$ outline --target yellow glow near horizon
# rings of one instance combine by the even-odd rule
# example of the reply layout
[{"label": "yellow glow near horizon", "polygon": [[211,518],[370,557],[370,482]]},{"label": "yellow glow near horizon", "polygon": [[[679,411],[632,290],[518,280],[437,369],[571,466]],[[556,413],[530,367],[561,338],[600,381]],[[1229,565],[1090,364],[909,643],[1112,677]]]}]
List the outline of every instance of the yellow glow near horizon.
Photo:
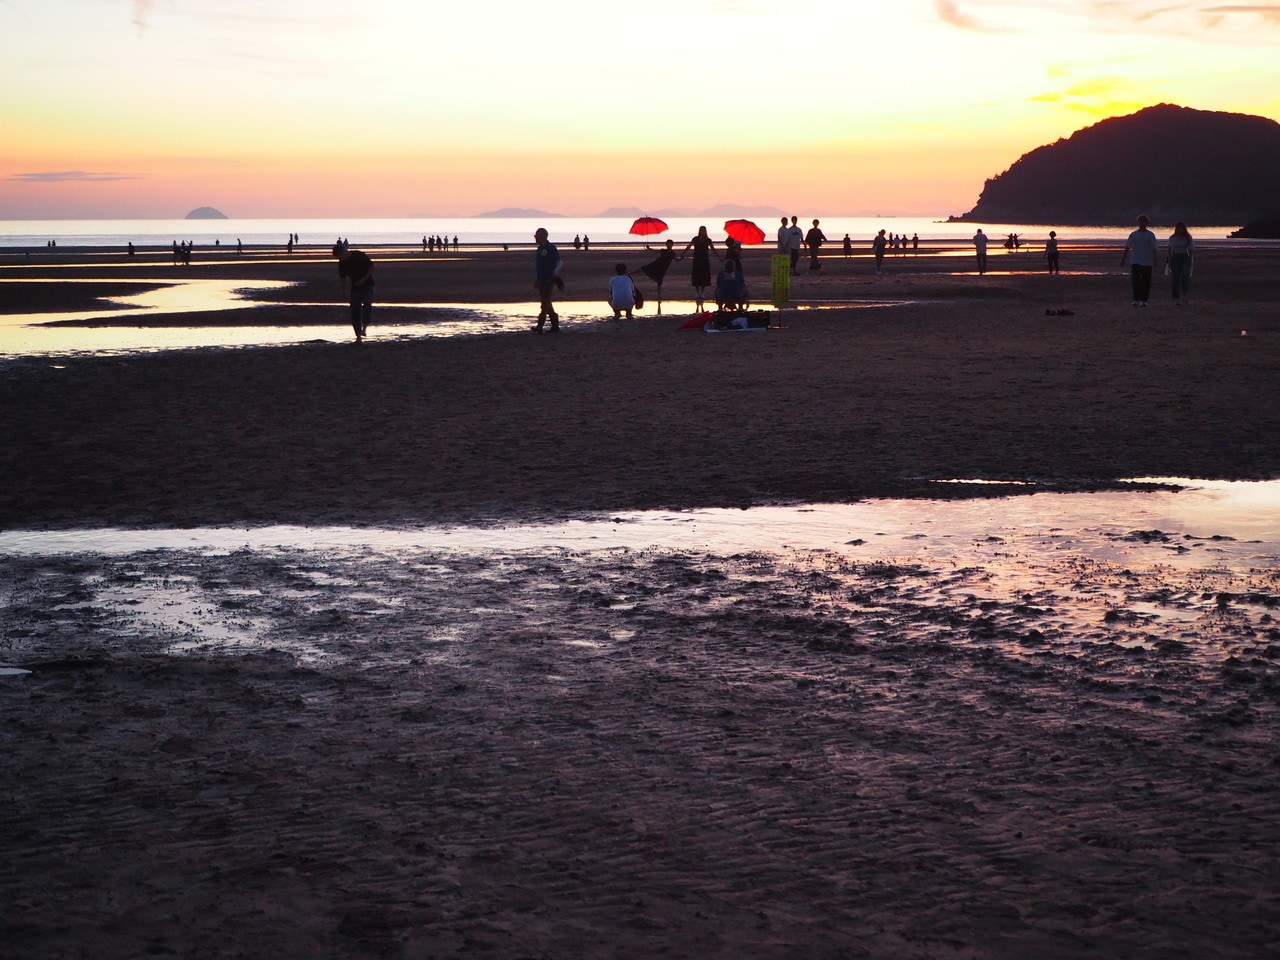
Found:
[{"label": "yellow glow near horizon", "polygon": [[654,0],[633,4],[562,0],[552,7],[521,2],[443,3],[431,0],[226,0],[9,0],[0,6],[0,50],[21,91],[0,103],[8,147],[0,159],[0,218],[179,215],[207,203],[238,216],[466,214],[508,205],[585,215],[610,206],[701,207],[728,201],[830,211],[943,214],[970,208],[986,178],[1004,170],[1022,153],[1101,119],[1160,102],[1280,117],[1280,6],[1140,1],[1099,4],[1014,0],[904,0],[893,4],[816,0],[788,8],[763,0]]}]

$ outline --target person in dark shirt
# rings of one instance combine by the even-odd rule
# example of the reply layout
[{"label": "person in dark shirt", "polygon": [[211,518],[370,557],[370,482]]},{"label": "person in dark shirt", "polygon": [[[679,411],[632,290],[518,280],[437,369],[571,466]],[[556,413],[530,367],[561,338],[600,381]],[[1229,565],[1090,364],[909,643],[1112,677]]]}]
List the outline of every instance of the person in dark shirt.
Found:
[{"label": "person in dark shirt", "polygon": [[352,326],[358,343],[367,335],[367,328],[370,320],[375,286],[373,261],[364,252],[351,249],[345,244],[336,244],[333,251],[339,260],[338,273],[345,291],[349,296]]},{"label": "person in dark shirt", "polygon": [[553,304],[553,295],[556,288],[563,289],[563,281],[559,276],[563,264],[557,249],[549,240],[548,230],[540,227],[535,232],[535,239],[537,246],[535,253],[535,272],[534,285],[540,296],[540,311],[534,332],[542,334],[545,322],[549,320],[551,333],[559,332],[559,319]]},{"label": "person in dark shirt", "polygon": [[653,261],[641,267],[641,271],[656,283],[657,287],[658,313],[661,314],[662,289],[665,276],[672,263],[678,258],[673,248],[673,241],[669,239],[665,241],[665,247]]}]

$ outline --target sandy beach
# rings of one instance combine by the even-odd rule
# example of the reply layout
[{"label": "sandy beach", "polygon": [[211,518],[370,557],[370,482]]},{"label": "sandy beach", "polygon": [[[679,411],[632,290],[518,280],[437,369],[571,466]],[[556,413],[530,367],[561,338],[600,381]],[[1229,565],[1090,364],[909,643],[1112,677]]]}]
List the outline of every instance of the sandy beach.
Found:
[{"label": "sandy beach", "polygon": [[[1115,560],[1088,559],[1068,541],[1030,557],[994,536],[964,565],[918,560],[909,542],[864,556],[858,530],[840,550],[246,548],[0,553],[0,663],[31,671],[0,678],[0,725],[9,777],[0,791],[0,952],[15,958],[260,957],[1264,958],[1280,953],[1280,613],[1280,557],[1191,528],[1121,531]],[[1000,257],[978,278],[968,256],[892,257],[879,278],[867,258],[828,257],[821,277],[800,276],[776,330],[731,336],[677,331],[687,313],[640,310],[635,321],[568,322],[557,337],[530,335],[531,254],[526,250],[428,258],[409,251],[378,256],[378,304],[368,342],[0,360],[0,531],[296,525],[410,528],[469,523],[495,528],[617,512],[1112,490],[1134,477],[1280,478],[1280,252],[1272,245],[1219,243],[1198,254],[1190,305],[1176,308],[1158,275],[1149,308],[1133,308],[1117,250],[1063,248],[1063,275],[1044,275],[1037,251]],[[145,324],[345,325],[332,257],[197,258],[189,276],[296,281],[252,310],[148,317]],[[0,314],[83,308],[172,268],[167,261],[102,263],[67,254],[57,264],[0,262]],[[398,337],[432,303],[529,304],[507,335]],[[618,251],[565,252],[568,299],[600,305]],[[767,250],[746,258],[755,298],[767,300]],[[687,261],[674,265],[665,293],[687,298]],[[995,586],[996,572],[1023,567],[1025,582]]]}]

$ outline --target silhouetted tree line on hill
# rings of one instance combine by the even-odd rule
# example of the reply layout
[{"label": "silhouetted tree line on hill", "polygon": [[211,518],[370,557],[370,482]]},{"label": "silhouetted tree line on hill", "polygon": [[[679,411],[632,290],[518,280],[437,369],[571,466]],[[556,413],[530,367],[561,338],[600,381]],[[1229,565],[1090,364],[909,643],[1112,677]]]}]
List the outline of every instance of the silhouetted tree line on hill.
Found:
[{"label": "silhouetted tree line on hill", "polygon": [[977,203],[960,221],[1073,225],[1126,225],[1140,213],[1145,213],[1156,223],[1186,222],[1207,225],[1243,224],[1280,217],[1280,123],[1262,117],[1160,104],[1127,116],[1107,119],[1024,155],[1005,172],[987,181]]}]

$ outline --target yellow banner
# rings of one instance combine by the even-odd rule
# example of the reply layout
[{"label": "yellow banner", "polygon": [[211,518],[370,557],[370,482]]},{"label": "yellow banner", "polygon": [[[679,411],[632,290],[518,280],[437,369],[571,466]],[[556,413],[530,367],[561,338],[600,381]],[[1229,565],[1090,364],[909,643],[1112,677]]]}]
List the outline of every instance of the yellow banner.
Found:
[{"label": "yellow banner", "polygon": [[772,256],[772,304],[779,309],[783,308],[789,301],[791,274],[789,254],[781,254]]}]

